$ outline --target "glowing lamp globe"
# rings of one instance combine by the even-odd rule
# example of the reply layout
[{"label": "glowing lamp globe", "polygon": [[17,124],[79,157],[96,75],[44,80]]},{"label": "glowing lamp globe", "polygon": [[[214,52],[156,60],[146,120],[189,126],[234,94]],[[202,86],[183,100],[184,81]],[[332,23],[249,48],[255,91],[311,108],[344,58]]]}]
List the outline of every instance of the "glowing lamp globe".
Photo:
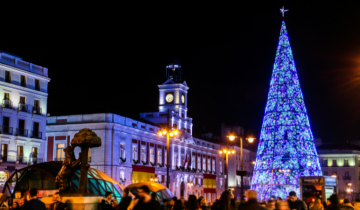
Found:
[{"label": "glowing lamp globe", "polygon": [[163,132],[163,135],[166,135],[167,131],[166,133],[166,130],[163,130],[162,134]]},{"label": "glowing lamp globe", "polygon": [[231,140],[232,142],[235,138],[235,136],[231,135],[229,137],[230,142]]},{"label": "glowing lamp globe", "polygon": [[172,133],[168,134],[172,137],[174,134]]},{"label": "glowing lamp globe", "polygon": [[253,143],[255,139],[256,138],[248,138],[248,142],[251,143]]}]

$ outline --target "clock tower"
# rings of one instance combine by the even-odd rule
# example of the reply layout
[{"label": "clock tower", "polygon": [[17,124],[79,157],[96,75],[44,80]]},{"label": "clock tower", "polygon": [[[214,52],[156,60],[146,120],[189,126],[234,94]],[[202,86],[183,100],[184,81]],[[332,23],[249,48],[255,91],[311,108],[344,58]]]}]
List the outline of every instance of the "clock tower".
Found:
[{"label": "clock tower", "polygon": [[[185,129],[188,133],[192,134],[192,119],[187,116],[188,109],[187,106],[187,95],[189,87],[182,77],[182,71],[181,64],[173,63],[166,66],[166,80],[162,85],[158,85],[159,89],[159,112],[155,113],[140,113],[141,117],[149,121],[159,124],[169,123],[169,125],[178,129]],[[170,122],[167,122],[167,116],[169,112],[170,114],[169,118]]]}]

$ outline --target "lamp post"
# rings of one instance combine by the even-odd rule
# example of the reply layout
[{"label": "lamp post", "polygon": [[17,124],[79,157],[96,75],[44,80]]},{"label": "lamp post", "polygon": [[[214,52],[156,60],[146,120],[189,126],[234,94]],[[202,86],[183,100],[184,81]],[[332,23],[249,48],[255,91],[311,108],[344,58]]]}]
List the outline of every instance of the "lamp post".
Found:
[{"label": "lamp post", "polygon": [[348,186],[347,191],[349,194],[350,202],[352,199],[352,194],[353,190],[352,187],[352,183],[348,183]]},{"label": "lamp post", "polygon": [[151,175],[150,181],[154,183],[157,183],[158,182],[158,178],[157,177],[153,178]]},{"label": "lamp post", "polygon": [[[241,136],[237,136],[237,135],[233,128],[232,128],[228,136],[226,137],[228,137],[230,141],[234,141],[236,137],[239,137],[240,139],[240,160],[241,170],[239,171],[237,171],[237,175],[240,175],[241,179],[241,186],[240,197],[242,201],[243,193],[243,176],[245,176],[247,172],[243,170],[243,139]],[[244,139],[246,140],[250,143],[253,143],[255,139],[255,138],[251,133]]]},{"label": "lamp post", "polygon": [[[179,133],[176,129],[170,128],[168,124],[167,125],[167,126],[158,132],[159,137],[160,136],[165,136],[166,134],[167,140],[167,155],[166,159],[167,165],[166,163],[167,170],[166,187],[169,188],[169,172],[170,160],[170,156],[169,141],[170,137],[174,137],[178,135]],[[169,121],[169,110],[168,112],[168,123]]]},{"label": "lamp post", "polygon": [[226,171],[225,180],[226,178],[225,185],[225,190],[229,189],[228,188],[228,155],[233,154],[235,154],[235,150],[231,148],[227,147],[225,147],[225,148],[219,151],[220,156],[221,154],[225,154],[226,158],[226,162],[225,167]]}]

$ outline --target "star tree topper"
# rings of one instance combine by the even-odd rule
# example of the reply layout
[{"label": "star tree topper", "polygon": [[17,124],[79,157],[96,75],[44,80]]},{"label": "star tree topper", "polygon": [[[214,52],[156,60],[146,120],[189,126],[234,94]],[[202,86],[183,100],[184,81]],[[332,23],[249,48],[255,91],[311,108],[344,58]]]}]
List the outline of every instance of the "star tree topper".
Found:
[{"label": "star tree topper", "polygon": [[288,11],[290,11],[285,9],[284,10],[284,5],[280,10],[282,14],[282,17],[284,17],[284,13]]}]

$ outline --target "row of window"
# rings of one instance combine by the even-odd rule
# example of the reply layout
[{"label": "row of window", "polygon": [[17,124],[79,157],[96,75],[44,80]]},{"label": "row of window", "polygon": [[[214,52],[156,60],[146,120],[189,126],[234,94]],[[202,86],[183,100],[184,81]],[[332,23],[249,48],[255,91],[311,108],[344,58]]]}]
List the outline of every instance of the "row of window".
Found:
[{"label": "row of window", "polygon": [[[23,146],[17,146],[17,150],[16,157],[14,157],[10,155],[8,155],[8,144],[1,144],[1,159],[3,162],[12,161],[24,162],[28,162],[26,157],[24,155],[23,148],[24,150]],[[29,157],[29,158],[36,159],[38,156],[38,148],[36,147],[32,147],[32,151]]]},{"label": "row of window", "polygon": [[[350,175],[349,171],[344,171],[344,177],[350,177]],[[330,171],[324,171],[323,174],[325,176],[329,176],[329,173]],[[337,177],[337,174],[338,176],[337,171],[332,171],[331,170],[331,175],[336,175]],[[360,177],[360,173],[359,171],[359,175]]]},{"label": "row of window", "polygon": [[[178,154],[174,154],[174,166],[189,166],[187,167],[195,168],[196,164],[195,162],[197,158],[197,168],[195,169],[201,169],[201,157],[193,157],[191,161],[189,156],[182,155],[182,160],[180,163],[178,158]],[[204,170],[211,171],[211,168],[214,172],[215,171],[216,165],[216,161],[213,159],[207,159],[207,163],[205,158],[203,158],[202,163],[202,169]],[[147,162],[147,155],[146,153],[147,151],[145,146],[142,146],[140,152],[140,161],[145,162]],[[138,161],[138,150],[137,145],[133,145],[132,148],[132,159],[136,161]],[[155,163],[155,148],[150,148],[149,151],[149,159],[150,163]],[[120,158],[125,159],[125,144],[123,143],[124,144],[120,144]],[[157,153],[157,163],[161,165],[162,163],[162,150],[158,150]],[[168,151],[164,150],[164,163],[166,166],[167,162],[167,152]],[[222,164],[220,161],[220,172],[222,172]]]},{"label": "row of window", "polygon": [[[343,165],[345,166],[349,166],[349,160],[348,159],[344,159]],[[323,163],[323,166],[328,166],[328,159],[324,159],[322,163]],[[332,162],[332,166],[337,166],[338,164],[336,159],[333,159]]]},{"label": "row of window", "polygon": [[[29,132],[26,128],[25,130],[25,120],[23,119],[18,119],[18,126],[15,133],[12,127],[10,127],[10,117],[3,116],[2,125],[2,127],[0,127],[0,133],[4,134],[15,135],[13,134],[20,136],[29,137]],[[33,122],[31,137],[35,138],[39,138],[42,139],[42,132],[39,131],[40,127],[40,126],[39,122]]]},{"label": "row of window", "polygon": [[[13,107],[12,101],[11,101],[10,97],[10,93],[5,92],[4,95],[3,104],[1,105],[5,108],[9,108],[12,109]],[[19,111],[28,112],[28,108],[26,104],[26,97],[24,96],[20,96],[19,101],[19,105],[18,107]],[[34,100],[33,113],[37,114],[41,114],[40,101],[41,100]]]},{"label": "row of window", "polygon": [[[9,71],[5,71],[5,82],[10,83],[12,82],[11,72]],[[21,75],[20,85],[23,87],[27,87],[27,80],[25,75]],[[41,91],[40,90],[40,80],[36,79],[35,80],[35,90]]]}]

